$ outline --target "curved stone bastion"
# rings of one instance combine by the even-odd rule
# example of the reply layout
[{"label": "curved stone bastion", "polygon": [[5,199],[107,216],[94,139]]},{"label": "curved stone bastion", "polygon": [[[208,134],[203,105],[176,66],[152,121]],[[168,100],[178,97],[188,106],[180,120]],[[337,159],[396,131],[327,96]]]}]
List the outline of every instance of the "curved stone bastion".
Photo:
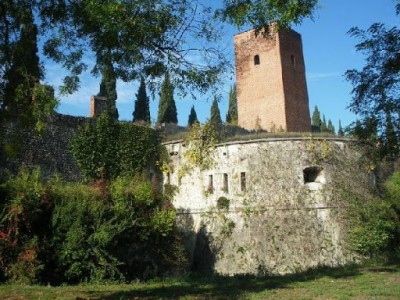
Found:
[{"label": "curved stone bastion", "polygon": [[229,275],[238,274],[281,274],[292,273],[320,266],[338,266],[352,261],[356,258],[347,245],[349,202],[351,197],[363,197],[372,187],[373,177],[368,171],[369,163],[354,142],[346,139],[328,138],[273,138],[259,140],[241,141],[219,144],[208,154],[211,162],[208,168],[203,170],[190,159],[191,145],[180,141],[165,143],[170,159],[169,165],[164,174],[164,183],[178,187],[173,204],[178,211],[178,223],[185,235],[185,239],[194,269]]}]

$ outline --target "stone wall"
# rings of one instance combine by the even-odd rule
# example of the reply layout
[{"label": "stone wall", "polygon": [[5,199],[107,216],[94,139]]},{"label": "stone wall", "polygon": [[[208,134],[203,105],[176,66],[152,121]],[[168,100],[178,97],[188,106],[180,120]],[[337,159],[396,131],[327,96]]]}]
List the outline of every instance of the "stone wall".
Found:
[{"label": "stone wall", "polygon": [[170,143],[166,145],[171,159],[171,172],[165,176],[165,182],[178,186],[178,192],[174,199],[174,205],[179,211],[180,224],[186,235],[186,242],[195,269],[206,270],[224,274],[280,274],[291,273],[323,265],[332,266],[340,265],[353,260],[354,256],[346,245],[346,234],[349,228],[345,220],[348,205],[347,192],[358,193],[368,193],[370,182],[370,175],[367,171],[367,162],[350,141],[335,139],[325,140],[301,138],[297,139],[274,139],[231,143],[218,145],[212,155],[214,160],[213,167],[208,170],[200,171],[195,165],[188,169],[185,165],[185,152],[191,146],[178,143]]},{"label": "stone wall", "polygon": [[4,173],[6,169],[15,174],[23,166],[30,168],[35,167],[40,167],[43,175],[47,177],[51,176],[56,173],[66,180],[76,181],[82,179],[82,177],[74,160],[69,150],[70,148],[69,142],[71,137],[75,134],[78,128],[88,122],[89,118],[72,116],[57,114],[53,114],[49,119],[42,135],[37,135],[33,129],[22,129],[22,132],[15,140],[13,136],[17,129],[16,122],[8,124],[6,134],[8,140],[13,139],[12,143],[16,145],[17,151],[14,155],[8,156],[0,152],[0,161],[1,165],[0,172],[0,176]]}]

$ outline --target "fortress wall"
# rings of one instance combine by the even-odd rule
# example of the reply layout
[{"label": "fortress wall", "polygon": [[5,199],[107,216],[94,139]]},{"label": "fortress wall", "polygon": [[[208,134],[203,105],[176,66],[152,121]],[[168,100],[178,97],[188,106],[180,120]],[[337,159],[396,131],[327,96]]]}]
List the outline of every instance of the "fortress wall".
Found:
[{"label": "fortress wall", "polygon": [[[195,166],[180,179],[178,175],[185,162],[184,153],[189,146],[185,146],[180,143],[170,143],[166,145],[169,153],[174,153],[171,157],[173,170],[166,178],[180,189],[174,199],[174,205],[179,211],[179,223],[185,233],[187,246],[195,269],[211,271],[222,274],[280,274],[291,273],[323,265],[332,266],[340,265],[353,260],[354,256],[346,245],[346,237],[349,227],[346,223],[345,217],[348,206],[348,190],[361,195],[370,189],[370,175],[367,171],[367,162],[351,142],[343,140],[291,139],[292,140],[276,139],[224,144],[219,145],[213,153],[214,166],[208,170],[201,171]],[[229,200],[229,208],[219,208],[217,203],[221,196]],[[210,175],[214,179],[210,188]]]},{"label": "fortress wall", "polygon": [[74,160],[69,150],[70,147],[69,142],[70,138],[75,134],[79,126],[84,125],[90,118],[79,117],[57,114],[53,114],[49,119],[42,135],[37,135],[33,129],[24,129],[17,139],[14,141],[13,133],[17,130],[16,123],[9,123],[6,130],[7,139],[13,139],[12,143],[17,146],[17,151],[14,156],[7,156],[0,151],[0,176],[7,169],[16,174],[21,167],[26,167],[30,168],[40,166],[43,176],[50,177],[56,173],[66,180],[75,181],[83,179]]}]

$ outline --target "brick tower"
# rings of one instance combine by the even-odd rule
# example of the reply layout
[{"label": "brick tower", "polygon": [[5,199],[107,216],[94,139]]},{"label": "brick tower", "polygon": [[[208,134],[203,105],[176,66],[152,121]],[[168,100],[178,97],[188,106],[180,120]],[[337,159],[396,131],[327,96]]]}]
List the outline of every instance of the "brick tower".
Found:
[{"label": "brick tower", "polygon": [[263,129],[269,131],[282,129],[289,132],[307,132],[311,131],[308,95],[305,74],[305,68],[302,47],[301,35],[291,29],[275,31],[272,25],[269,34],[266,38],[260,33],[257,37],[254,30],[247,31],[234,36],[236,68],[236,75],[238,110],[238,125],[247,129]]}]

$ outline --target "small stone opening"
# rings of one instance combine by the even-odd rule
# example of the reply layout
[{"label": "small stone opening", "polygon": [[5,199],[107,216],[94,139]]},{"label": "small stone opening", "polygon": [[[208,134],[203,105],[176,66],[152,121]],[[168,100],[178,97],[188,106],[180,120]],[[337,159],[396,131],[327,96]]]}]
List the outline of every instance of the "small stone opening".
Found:
[{"label": "small stone opening", "polygon": [[260,59],[259,55],[255,55],[254,58],[254,65],[260,65]]},{"label": "small stone opening", "polygon": [[225,173],[223,175],[223,190],[225,193],[229,193],[228,180],[228,175],[229,174]]},{"label": "small stone opening", "polygon": [[291,58],[291,63],[294,68],[296,65],[296,60],[294,55],[292,53]]},{"label": "small stone opening", "polygon": [[303,174],[304,182],[305,184],[315,182],[320,183],[324,183],[323,169],[320,167],[312,166],[314,167],[308,167],[303,170]]},{"label": "small stone opening", "polygon": [[241,172],[240,177],[240,184],[241,190],[242,192],[246,191],[246,174],[245,172]]},{"label": "small stone opening", "polygon": [[209,175],[208,184],[208,192],[211,194],[213,194],[214,189],[213,176],[214,175]]}]

